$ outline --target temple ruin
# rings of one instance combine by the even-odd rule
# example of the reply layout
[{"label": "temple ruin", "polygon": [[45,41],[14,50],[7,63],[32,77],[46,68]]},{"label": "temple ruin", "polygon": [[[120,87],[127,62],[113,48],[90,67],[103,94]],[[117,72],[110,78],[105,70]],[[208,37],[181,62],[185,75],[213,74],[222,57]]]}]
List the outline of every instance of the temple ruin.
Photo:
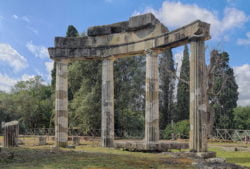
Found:
[{"label": "temple ruin", "polygon": [[198,20],[180,28],[170,32],[165,26],[150,13],[131,17],[127,21],[107,25],[90,27],[85,37],[55,37],[55,47],[49,49],[50,56],[56,63],[56,101],[55,109],[56,113],[55,120],[55,136],[56,146],[61,147],[67,146],[68,138],[68,63],[78,60],[101,59],[102,61],[102,132],[101,138],[103,147],[114,147],[114,89],[113,62],[118,58],[129,56],[146,55],[146,86],[145,127],[145,137],[142,145],[144,149],[156,148],[159,144],[159,99],[158,94],[159,90],[158,73],[158,55],[167,48],[173,48],[190,43],[191,47],[190,66],[190,140],[189,147],[191,151],[198,152],[207,152],[207,126],[206,81],[205,77],[206,73],[205,52],[204,42],[210,39],[209,24]]}]

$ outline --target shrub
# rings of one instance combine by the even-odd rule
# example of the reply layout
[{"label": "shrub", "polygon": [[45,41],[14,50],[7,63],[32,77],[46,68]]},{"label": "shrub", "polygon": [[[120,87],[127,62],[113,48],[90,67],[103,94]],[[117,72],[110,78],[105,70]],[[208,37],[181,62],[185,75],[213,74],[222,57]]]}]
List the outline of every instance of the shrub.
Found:
[{"label": "shrub", "polygon": [[189,138],[190,125],[189,120],[184,120],[173,124],[173,127],[172,124],[168,124],[165,129],[163,133],[163,139],[170,139],[172,138],[172,134],[174,134],[175,137],[184,138],[184,139]]}]

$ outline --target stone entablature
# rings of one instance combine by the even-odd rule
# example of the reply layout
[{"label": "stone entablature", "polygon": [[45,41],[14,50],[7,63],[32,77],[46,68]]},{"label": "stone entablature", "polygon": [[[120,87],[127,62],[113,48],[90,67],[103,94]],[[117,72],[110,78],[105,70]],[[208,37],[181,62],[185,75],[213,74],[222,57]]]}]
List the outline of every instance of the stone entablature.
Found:
[{"label": "stone entablature", "polygon": [[131,17],[128,21],[107,25],[91,27],[88,30],[88,36],[74,38],[72,37],[55,37],[55,48],[49,48],[49,54],[52,59],[69,59],[74,60],[95,59],[99,59],[111,56],[119,57],[131,55],[144,55],[144,50],[149,49],[159,51],[159,52],[165,48],[171,48],[183,45],[187,43],[191,38],[196,37],[200,37],[202,41],[210,39],[209,30],[210,25],[204,22],[198,20],[180,28],[170,32],[168,30],[164,25],[151,14],[142,15]]}]

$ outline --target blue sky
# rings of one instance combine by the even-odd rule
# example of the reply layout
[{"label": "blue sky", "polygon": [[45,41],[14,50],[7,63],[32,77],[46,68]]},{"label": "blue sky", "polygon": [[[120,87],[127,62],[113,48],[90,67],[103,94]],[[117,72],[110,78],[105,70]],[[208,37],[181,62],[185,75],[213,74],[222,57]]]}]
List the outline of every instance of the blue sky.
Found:
[{"label": "blue sky", "polygon": [[[68,25],[73,25],[77,28],[79,32],[84,32],[88,27],[98,25],[108,24],[121,21],[126,20],[131,16],[148,12],[152,12],[155,16],[171,30],[198,19],[211,23],[211,28],[212,40],[206,41],[207,50],[207,54],[214,48],[223,51],[227,51],[230,56],[230,64],[234,69],[237,82],[239,86],[240,98],[238,103],[241,105],[250,105],[250,5],[250,1],[244,0],[211,0],[207,1],[199,0],[103,0],[35,0],[0,0],[0,90],[9,91],[11,87],[19,80],[25,80],[35,75],[41,75],[46,82],[50,83],[50,73],[53,63],[48,57],[47,48],[53,46],[55,36],[64,36]],[[178,48],[174,50],[176,62],[180,63],[182,55],[182,48]],[[208,54],[206,59],[209,60]]]}]

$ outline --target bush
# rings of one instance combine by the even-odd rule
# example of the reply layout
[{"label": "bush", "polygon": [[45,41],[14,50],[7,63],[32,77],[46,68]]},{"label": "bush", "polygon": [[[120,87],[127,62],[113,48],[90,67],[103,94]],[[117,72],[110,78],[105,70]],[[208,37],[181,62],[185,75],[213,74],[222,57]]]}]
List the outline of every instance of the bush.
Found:
[{"label": "bush", "polygon": [[173,124],[173,127],[172,124],[168,124],[165,129],[163,133],[163,139],[170,139],[172,138],[172,134],[174,134],[175,137],[183,138],[185,139],[189,138],[190,125],[189,120],[184,120]]},{"label": "bush", "polygon": [[239,107],[235,108],[233,113],[234,115],[234,121],[233,119],[234,124],[234,128],[236,129],[249,130],[250,128],[250,106],[246,106],[248,107]]}]

